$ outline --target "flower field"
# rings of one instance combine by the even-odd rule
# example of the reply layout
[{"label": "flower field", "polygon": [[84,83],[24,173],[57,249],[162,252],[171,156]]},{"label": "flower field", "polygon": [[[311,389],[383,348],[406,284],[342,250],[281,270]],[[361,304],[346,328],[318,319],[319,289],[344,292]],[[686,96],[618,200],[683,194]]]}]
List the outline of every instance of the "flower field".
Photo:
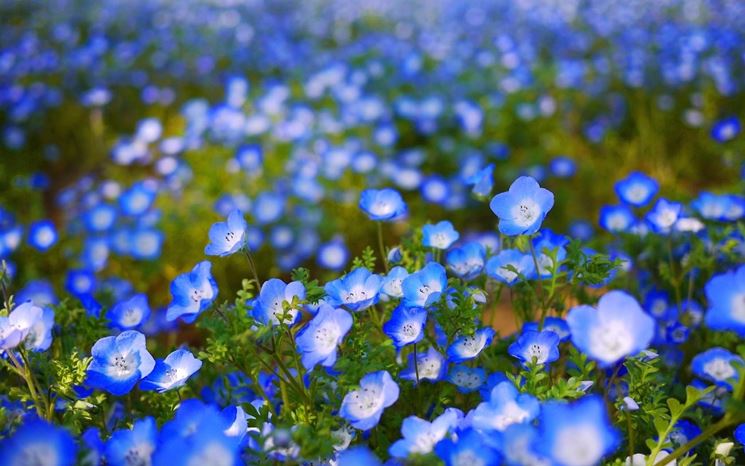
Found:
[{"label": "flower field", "polygon": [[593,466],[745,465],[745,136],[745,4],[734,0],[411,0],[244,0],[8,0],[0,8],[0,466],[299,465]]}]

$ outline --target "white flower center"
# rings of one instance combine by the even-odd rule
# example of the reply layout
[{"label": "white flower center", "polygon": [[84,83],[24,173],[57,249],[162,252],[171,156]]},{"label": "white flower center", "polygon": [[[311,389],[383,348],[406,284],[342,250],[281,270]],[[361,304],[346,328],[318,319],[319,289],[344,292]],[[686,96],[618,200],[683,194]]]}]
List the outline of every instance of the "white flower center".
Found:
[{"label": "white flower center", "polygon": [[558,462],[567,466],[592,466],[598,463],[603,453],[604,446],[597,430],[591,426],[587,425],[577,425],[568,427],[562,430],[557,436],[553,446],[553,456]]},{"label": "white flower center", "polygon": [[745,293],[735,294],[732,298],[732,302],[731,315],[736,321],[741,322],[745,322]]},{"label": "white flower center", "polygon": [[314,336],[314,340],[316,345],[316,350],[326,353],[329,352],[335,348],[339,337],[339,328],[331,323],[327,323],[316,328]]},{"label": "white flower center", "polygon": [[130,377],[137,369],[136,360],[136,355],[131,352],[126,354],[117,353],[110,362],[110,366],[113,377],[123,379]]},{"label": "white flower center", "polygon": [[736,376],[736,371],[729,362],[723,359],[715,359],[705,364],[703,369],[705,373],[710,375],[714,380],[721,381],[726,381]]},{"label": "white flower center", "polygon": [[633,342],[633,337],[624,323],[619,321],[612,321],[603,323],[591,330],[590,339],[590,343],[591,347],[595,353],[606,361],[615,361],[629,354],[632,348]]},{"label": "white flower center", "polygon": [[533,224],[540,214],[540,208],[534,200],[529,198],[524,198],[514,207],[513,207],[511,212],[514,222],[521,227],[527,227]]},{"label": "white flower center", "polygon": [[140,443],[128,450],[124,458],[127,466],[149,466],[152,464],[151,457],[154,449],[152,444],[146,443]]},{"label": "white flower center", "polygon": [[352,392],[351,402],[349,409],[352,415],[359,418],[365,418],[370,416],[379,410],[383,404],[383,398],[382,394],[377,387],[363,387],[356,391]]},{"label": "white flower center", "polygon": [[634,184],[627,190],[626,195],[627,199],[633,203],[641,203],[645,199],[648,194],[648,190],[644,185],[638,184]]},{"label": "white flower center", "polygon": [[460,452],[452,459],[451,464],[454,466],[485,466],[486,463],[474,452],[470,450],[465,450]]},{"label": "white flower center", "polygon": [[442,365],[442,363],[440,359],[430,357],[425,355],[426,356],[420,356],[417,362],[417,367],[420,380],[421,379],[436,379],[439,375]]},{"label": "white flower center", "polygon": [[59,460],[57,452],[52,445],[45,443],[42,439],[42,441],[25,445],[17,458],[21,460],[16,463],[25,466],[44,466],[52,464],[57,464]]}]

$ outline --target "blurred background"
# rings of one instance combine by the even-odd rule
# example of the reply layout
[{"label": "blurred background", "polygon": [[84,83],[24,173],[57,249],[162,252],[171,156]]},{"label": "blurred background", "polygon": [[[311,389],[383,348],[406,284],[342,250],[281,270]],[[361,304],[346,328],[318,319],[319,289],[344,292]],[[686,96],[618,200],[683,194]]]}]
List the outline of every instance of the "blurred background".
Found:
[{"label": "blurred background", "polygon": [[[743,138],[739,136],[745,86],[745,3],[733,0],[612,0],[368,1],[10,1],[0,3],[0,257],[8,262],[17,290],[43,279],[61,295],[65,291],[106,305],[134,291],[148,293],[154,307],[168,304],[170,280],[203,259],[209,226],[237,207],[246,214],[261,277],[286,277],[292,268],[305,265],[323,280],[348,269],[366,245],[376,243],[376,226],[356,207],[361,189],[388,186],[401,190],[409,207],[408,220],[385,226],[385,243],[392,247],[413,226],[448,219],[466,237],[496,248],[495,218],[487,206],[490,196],[506,189],[519,174],[531,174],[557,195],[546,224],[554,230],[601,245],[609,238],[596,224],[600,207],[617,202],[612,184],[637,169],[658,179],[664,196],[687,201],[702,191],[743,193]],[[249,272],[244,256],[212,261],[223,299],[229,299]],[[51,230],[55,242],[44,244]]]}]

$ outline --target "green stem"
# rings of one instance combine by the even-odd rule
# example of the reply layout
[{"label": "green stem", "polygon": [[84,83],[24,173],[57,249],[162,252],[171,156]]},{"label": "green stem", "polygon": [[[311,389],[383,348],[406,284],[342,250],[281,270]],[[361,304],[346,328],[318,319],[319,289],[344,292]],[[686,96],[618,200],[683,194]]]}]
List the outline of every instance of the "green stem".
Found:
[{"label": "green stem", "polygon": [[[719,432],[745,420],[745,415],[741,415],[738,417],[731,417],[728,412],[720,421],[710,426],[690,441],[674,450],[671,454],[660,460],[661,461],[652,464],[655,466],[663,466],[684,455],[689,451]],[[650,458],[653,462],[660,450],[656,450],[654,458],[650,454]]]},{"label": "green stem", "polygon": [[538,284],[538,289],[540,296],[541,316],[539,324],[542,324],[544,318],[546,313],[544,302],[545,295],[543,287],[539,264],[537,258],[534,246],[533,247],[532,237],[528,237],[528,243],[535,269],[536,277]]},{"label": "green stem", "polygon": [[19,371],[23,368],[23,373],[22,377],[26,383],[35,408],[40,417],[46,419],[46,413],[44,408],[41,403],[37,389],[29,368],[28,365],[24,365],[20,362],[18,360],[12,351],[7,351],[8,356]]},{"label": "green stem", "polygon": [[261,291],[261,283],[259,279],[256,266],[254,261],[253,256],[248,245],[245,245],[243,249],[247,258],[253,275],[257,285],[257,291]]},{"label": "green stem", "polygon": [[378,221],[377,223],[377,228],[378,244],[381,256],[381,260],[384,266],[386,273],[388,273],[389,269],[388,259],[385,250],[383,239],[382,222]]}]

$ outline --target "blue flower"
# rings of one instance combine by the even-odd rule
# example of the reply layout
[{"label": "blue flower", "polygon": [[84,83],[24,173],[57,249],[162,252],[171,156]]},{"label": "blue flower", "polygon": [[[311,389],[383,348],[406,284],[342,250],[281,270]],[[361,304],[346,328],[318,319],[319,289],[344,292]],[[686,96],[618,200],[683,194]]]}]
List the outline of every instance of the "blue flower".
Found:
[{"label": "blue flower", "polygon": [[324,288],[328,298],[329,304],[336,306],[344,306],[350,310],[355,311],[359,311],[367,308],[378,302],[380,289],[382,284],[382,278],[378,275],[372,273],[365,268],[358,268],[340,278],[327,283]]},{"label": "blue flower", "polygon": [[549,168],[551,172],[555,177],[560,178],[567,178],[573,176],[576,170],[576,163],[570,158],[566,156],[557,156],[552,159],[549,164]]},{"label": "blue flower", "polygon": [[539,401],[533,396],[527,393],[521,394],[510,381],[506,381],[498,384],[493,388],[489,396],[489,400],[479,404],[469,415],[472,426],[478,430],[487,432],[494,431],[502,432],[511,425],[530,422],[538,415],[540,408]]},{"label": "blue flower", "polygon": [[741,445],[745,446],[745,424],[740,424],[734,431],[734,437]]},{"label": "blue flower", "polygon": [[538,442],[538,431],[532,424],[524,423],[511,424],[511,425],[500,434],[501,446],[500,451],[504,454],[507,465],[512,466],[545,465],[551,464],[548,459],[544,457],[535,450]]},{"label": "blue flower", "polygon": [[147,296],[144,294],[136,294],[130,298],[116,304],[106,315],[109,320],[112,327],[122,330],[128,330],[136,328],[148,320],[151,311],[147,301]]},{"label": "blue flower", "polygon": [[140,260],[153,260],[160,256],[163,240],[163,234],[159,231],[153,228],[137,228],[129,233],[129,252],[133,258]]},{"label": "blue flower", "polygon": [[636,354],[648,347],[652,340],[655,330],[655,321],[643,311],[637,301],[630,295],[622,291],[613,290],[601,297],[597,305],[597,309],[587,305],[576,306],[569,311],[566,319],[571,332],[572,341],[578,349],[604,366],[609,366],[628,356]]},{"label": "blue flower", "polygon": [[[564,319],[557,317],[545,317],[543,324],[542,329],[550,331],[558,335],[561,342],[567,341],[570,337],[570,331],[568,325]],[[523,332],[530,331],[540,332],[538,322],[525,322],[522,328]]]},{"label": "blue flower", "polygon": [[414,307],[408,307],[401,305],[393,310],[391,317],[383,326],[384,333],[393,340],[394,345],[398,351],[405,346],[410,344],[417,343],[423,339],[427,316],[427,312],[424,308]]},{"label": "blue flower", "polygon": [[520,360],[524,365],[533,364],[543,365],[556,361],[559,357],[559,351],[558,347],[560,340],[559,336],[551,330],[544,330],[540,332],[528,330],[522,333],[515,342],[510,345],[507,352],[512,356]]},{"label": "blue flower", "polygon": [[[535,265],[533,259],[530,254],[525,254],[516,249],[504,249],[494,256],[490,258],[486,263],[486,272],[488,276],[510,286],[518,281],[521,274],[524,278],[529,279],[533,277],[535,273]],[[511,268],[515,268],[514,272]]]},{"label": "blue flower", "polygon": [[602,228],[612,233],[620,233],[629,231],[634,224],[635,220],[632,210],[627,206],[623,205],[615,206],[606,205],[601,208],[599,223]]},{"label": "blue flower", "polygon": [[469,465],[473,466],[482,465],[496,465],[501,464],[501,459],[499,454],[478,431],[470,428],[458,433],[457,439],[449,438],[445,438],[438,443],[434,449],[438,457],[444,462],[445,466],[458,466]]},{"label": "blue flower", "polygon": [[319,307],[315,316],[299,334],[296,339],[298,351],[301,355],[303,365],[309,372],[319,363],[325,367],[332,367],[336,361],[337,355],[337,348],[353,324],[353,318],[347,311],[324,304]]},{"label": "blue flower", "polygon": [[380,466],[383,464],[371,450],[364,446],[361,445],[357,445],[337,453],[336,464],[338,466]]},{"label": "blue flower", "polygon": [[76,464],[77,445],[72,435],[65,429],[34,417],[31,417],[11,435],[0,443],[0,465],[20,465],[41,464],[45,466],[71,466]]},{"label": "blue flower", "polygon": [[261,146],[257,144],[250,144],[239,147],[235,154],[235,158],[242,170],[249,174],[257,174],[261,171],[263,163],[263,150]]},{"label": "blue flower", "polygon": [[28,241],[30,246],[42,252],[46,251],[52,247],[57,242],[58,236],[54,224],[49,220],[40,220],[33,223],[29,226]]},{"label": "blue flower", "polygon": [[481,388],[486,382],[486,376],[485,371],[481,368],[473,368],[463,365],[453,365],[450,369],[447,375],[446,380],[455,385],[458,390],[462,393],[470,393]]},{"label": "blue flower", "polygon": [[153,203],[157,194],[157,189],[152,182],[146,180],[134,184],[120,196],[118,201],[122,212],[126,215],[136,217],[142,215],[149,210]]},{"label": "blue flower", "polygon": [[210,420],[210,422],[198,424],[194,430],[194,434],[188,436],[166,435],[165,425],[161,433],[161,441],[153,457],[153,466],[187,466],[201,464],[209,464],[213,466],[235,466],[240,464],[240,448],[241,444],[236,438],[225,433],[224,426]]},{"label": "blue flower", "polygon": [[556,401],[545,402],[542,407],[540,419],[540,434],[537,449],[557,466],[588,466],[599,464],[603,458],[617,450],[622,438],[610,421],[602,398],[594,395],[582,398],[578,401],[571,403]]},{"label": "blue flower", "polygon": [[240,210],[233,210],[228,216],[225,222],[217,222],[210,227],[209,234],[210,243],[206,246],[204,251],[206,255],[227,256],[233,254],[244,247],[246,234],[247,224]]},{"label": "blue flower", "polygon": [[178,349],[170,354],[163,360],[156,361],[155,366],[151,373],[144,379],[140,385],[140,389],[145,391],[154,390],[159,393],[183,386],[189,378],[199,370],[202,365],[202,361],[194,357],[192,353],[185,349]]},{"label": "blue flower", "polygon": [[93,359],[87,370],[87,384],[93,388],[101,389],[118,396],[127,394],[139,380],[151,373],[155,365],[155,361],[146,348],[145,336],[140,332],[129,330],[118,335],[101,338],[94,345],[91,352]]},{"label": "blue flower", "polygon": [[731,390],[740,378],[739,371],[745,364],[745,361],[740,357],[721,347],[714,347],[695,356],[691,362],[691,368],[694,374],[702,378],[713,382],[720,386]]},{"label": "blue flower", "polygon": [[83,215],[83,220],[88,231],[93,233],[100,232],[104,232],[110,229],[115,224],[117,212],[115,208],[107,204],[102,203],[94,206]]},{"label": "blue flower", "polygon": [[666,234],[670,233],[673,227],[680,217],[682,212],[682,204],[665,200],[667,199],[659,198],[651,210],[646,214],[645,218],[646,222],[650,225],[653,231],[660,234]]},{"label": "blue flower", "polygon": [[[305,299],[305,289],[302,283],[298,281],[294,281],[286,284],[280,279],[273,278],[263,283],[261,290],[252,314],[255,319],[265,325],[277,326],[283,323],[290,326],[295,324],[301,316],[300,311],[298,307],[292,307],[294,301],[301,301]],[[286,311],[285,306],[290,306]]]},{"label": "blue flower", "polygon": [[211,263],[207,261],[202,261],[195,266],[191,272],[185,273],[176,277],[171,284],[172,301],[167,310],[167,320],[172,321],[180,317],[184,322],[191,323],[195,321],[197,317],[213,303],[218,293],[217,285],[211,274]]},{"label": "blue flower", "polygon": [[710,328],[716,330],[728,330],[736,332],[740,337],[745,337],[745,264],[738,268],[712,277],[705,286],[705,291],[709,306],[703,322]]},{"label": "blue flower", "polygon": [[339,412],[340,416],[348,421],[355,428],[365,431],[375,427],[378,423],[384,409],[395,403],[399,395],[399,387],[387,371],[378,371],[366,375],[360,380],[359,389],[347,393],[344,398]]},{"label": "blue flower", "polygon": [[452,223],[448,221],[442,221],[434,225],[427,224],[422,227],[422,232],[423,236],[422,243],[423,247],[432,247],[432,248],[444,250],[448,248],[456,241],[457,241],[460,235],[453,227]]},{"label": "blue flower", "polygon": [[554,195],[549,191],[540,187],[536,179],[523,175],[513,182],[508,191],[497,195],[490,201],[490,208],[499,218],[499,229],[501,233],[510,236],[525,234],[532,234],[538,231],[546,214],[550,211],[554,203]]},{"label": "blue flower", "polygon": [[388,188],[379,190],[375,189],[368,189],[363,191],[360,196],[359,205],[360,209],[367,214],[370,219],[376,221],[390,221],[399,219],[406,215],[407,211],[407,207],[400,194],[395,190]]},{"label": "blue flower", "polygon": [[650,202],[652,198],[656,195],[659,189],[659,185],[657,181],[643,173],[639,172],[632,172],[625,178],[619,181],[615,185],[615,191],[619,199],[625,203],[635,207],[640,207],[645,205]]},{"label": "blue flower", "polygon": [[447,286],[447,281],[446,272],[443,266],[435,262],[430,262],[420,270],[409,275],[402,283],[403,295],[403,301],[406,306],[417,307],[428,307],[439,301]]},{"label": "blue flower", "polygon": [[396,441],[389,448],[389,453],[392,457],[404,459],[412,455],[424,455],[430,453],[438,442],[446,437],[447,434],[456,428],[463,415],[459,410],[449,407],[446,411],[431,422],[427,421],[416,416],[410,416],[404,419],[401,426],[401,431],[403,438]]},{"label": "blue flower", "polygon": [[735,138],[740,133],[741,127],[740,121],[737,117],[734,116],[725,118],[718,121],[711,127],[711,138],[720,143],[723,143]]},{"label": "blue flower", "polygon": [[318,264],[322,267],[334,271],[340,271],[346,266],[349,256],[349,251],[344,242],[341,238],[336,238],[320,246],[316,255]]},{"label": "blue flower", "polygon": [[452,362],[458,363],[475,358],[479,355],[484,348],[490,345],[496,332],[491,327],[485,327],[475,331],[473,335],[464,335],[457,338],[450,346],[447,351],[448,359]]},{"label": "blue flower", "polygon": [[444,357],[436,350],[432,346],[425,352],[419,352],[415,357],[413,352],[409,354],[408,365],[406,369],[400,372],[399,377],[405,380],[409,380],[414,382],[428,380],[432,382],[436,382],[442,380],[447,371],[447,363]]},{"label": "blue flower", "polygon": [[543,229],[538,236],[533,239],[533,245],[536,252],[538,266],[539,270],[537,272],[541,278],[550,278],[556,266],[552,257],[555,252],[555,258],[557,265],[566,258],[566,251],[565,246],[569,243],[569,239],[563,235],[557,234],[548,229]]},{"label": "blue flower", "polygon": [[399,298],[403,297],[403,292],[402,285],[403,281],[409,274],[405,267],[397,266],[391,269],[383,279],[381,286],[382,293],[391,298]]},{"label": "blue flower", "polygon": [[28,301],[15,307],[8,317],[0,317],[0,349],[11,349],[22,343],[25,347],[34,351],[45,351],[52,343],[52,329],[54,325],[54,311],[50,308],[42,308]]},{"label": "blue flower", "polygon": [[480,275],[484,267],[486,259],[486,252],[484,246],[477,242],[473,241],[467,243],[460,247],[456,247],[449,250],[446,255],[446,263],[448,268],[458,277],[467,281],[472,280]]},{"label": "blue flower", "polygon": [[105,448],[105,454],[108,465],[115,466],[129,466],[137,464],[151,464],[152,457],[158,442],[158,432],[155,420],[150,416],[135,422],[131,429],[121,429],[113,432],[110,438],[106,443]]},{"label": "blue flower", "polygon": [[490,195],[493,187],[493,178],[494,164],[489,164],[466,179],[466,185],[473,185],[472,193],[478,197],[484,198]]}]

